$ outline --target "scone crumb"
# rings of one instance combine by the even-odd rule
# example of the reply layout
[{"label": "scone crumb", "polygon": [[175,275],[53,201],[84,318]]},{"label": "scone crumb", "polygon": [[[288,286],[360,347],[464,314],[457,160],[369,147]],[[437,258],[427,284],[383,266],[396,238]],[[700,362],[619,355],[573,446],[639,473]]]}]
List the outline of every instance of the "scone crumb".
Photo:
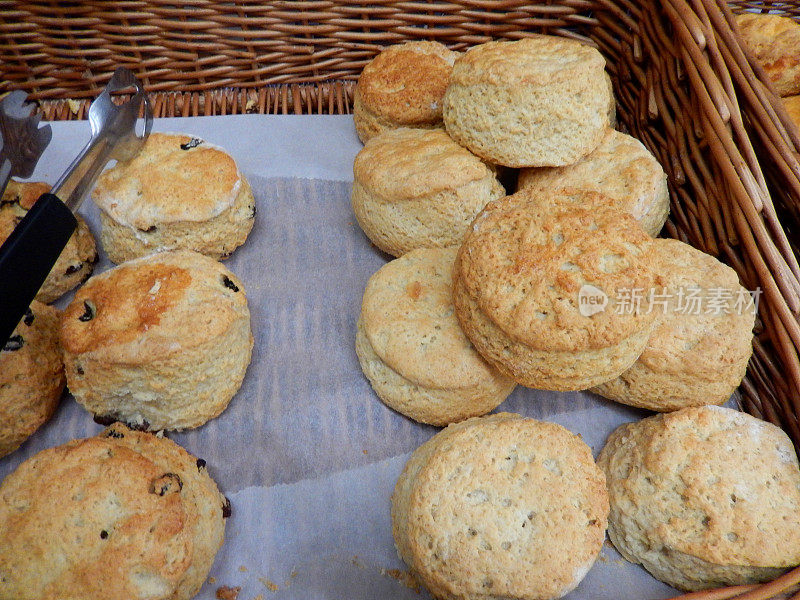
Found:
[{"label": "scone crumb", "polygon": [[246,566],[242,565],[240,566],[239,567],[239,571],[242,572],[247,572],[248,570]]},{"label": "scone crumb", "polygon": [[381,574],[393,578],[408,588],[418,594],[422,592],[419,583],[410,571],[406,571],[398,569],[385,569],[381,568]]},{"label": "scone crumb", "polygon": [[213,584],[216,583],[216,578],[214,577],[209,577],[208,582],[209,584]]},{"label": "scone crumb", "polygon": [[239,594],[241,590],[241,587],[237,587],[221,586],[216,591],[216,598],[219,600],[237,600]]},{"label": "scone crumb", "polygon": [[264,577],[259,577],[258,579],[270,592],[276,592],[280,589],[278,585],[272,581]]}]

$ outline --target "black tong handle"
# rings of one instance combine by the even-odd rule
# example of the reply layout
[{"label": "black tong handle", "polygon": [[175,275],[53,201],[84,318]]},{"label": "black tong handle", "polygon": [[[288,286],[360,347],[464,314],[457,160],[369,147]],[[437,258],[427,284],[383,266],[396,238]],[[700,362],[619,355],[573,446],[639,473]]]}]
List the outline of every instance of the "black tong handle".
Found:
[{"label": "black tong handle", "polygon": [[0,352],[29,307],[77,226],[77,222],[73,214],[57,196],[47,193],[41,196],[23,218],[0,248],[0,302]]}]

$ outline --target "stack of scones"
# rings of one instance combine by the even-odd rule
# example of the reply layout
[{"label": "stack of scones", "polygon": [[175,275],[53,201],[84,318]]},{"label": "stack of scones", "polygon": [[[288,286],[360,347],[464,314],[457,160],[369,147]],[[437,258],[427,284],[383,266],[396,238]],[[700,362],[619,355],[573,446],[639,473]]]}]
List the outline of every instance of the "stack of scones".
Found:
[{"label": "stack of scones", "polygon": [[[195,596],[207,577],[223,539],[231,507],[208,472],[205,462],[156,432],[199,427],[222,412],[239,389],[250,361],[253,344],[248,306],[242,282],[220,262],[244,242],[253,225],[255,206],[252,191],[230,155],[210,143],[187,135],[153,133],[135,158],[118,164],[101,175],[92,197],[101,210],[103,249],[118,266],[88,279],[62,313],[36,300],[0,353],[0,430],[0,456],[13,451],[54,413],[65,384],[77,401],[108,429],[96,436],[44,450],[22,463],[0,486],[0,600],[59,600],[65,598],[90,598],[94,600],[187,600]],[[79,227],[37,298],[48,303],[88,277],[97,258],[93,237],[81,219]],[[49,186],[14,182],[0,207],[0,225],[11,222],[4,235]]]},{"label": "stack of scones", "polygon": [[[622,555],[678,589],[693,590],[768,580],[800,562],[800,492],[798,461],[787,435],[778,428],[722,406],[741,383],[751,354],[756,303],[730,267],[678,240],[656,238],[670,212],[667,178],[660,164],[639,141],[615,129],[615,103],[603,57],[596,49],[569,38],[534,36],[516,41],[488,42],[455,56],[436,44],[391,46],[364,69],[356,88],[355,124],[365,145],[355,160],[352,206],[360,226],[377,248],[395,257],[370,278],[364,293],[355,346],[363,371],[379,398],[388,406],[417,421],[447,427],[411,455],[392,496],[393,532],[399,555],[436,598],[517,598],[526,600],[560,598],[579,584],[600,552],[606,530]],[[506,413],[487,416],[517,384],[546,391],[590,390],[612,400],[661,413],[615,431],[596,464],[584,441],[560,426]],[[518,190],[508,196],[499,181],[517,168]]]}]

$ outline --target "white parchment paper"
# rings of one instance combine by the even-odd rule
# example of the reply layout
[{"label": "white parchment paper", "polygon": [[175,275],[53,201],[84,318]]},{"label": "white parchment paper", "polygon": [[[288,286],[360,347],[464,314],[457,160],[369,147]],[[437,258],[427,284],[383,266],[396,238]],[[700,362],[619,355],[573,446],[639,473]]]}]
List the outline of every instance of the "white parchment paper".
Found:
[{"label": "white parchment paper", "polygon": [[[354,219],[349,202],[353,158],[360,148],[350,117],[245,115],[222,117],[157,120],[154,130],[187,132],[227,148],[251,183],[257,200],[256,225],[247,242],[225,264],[242,278],[249,299],[255,343],[253,360],[241,390],[221,417],[198,429],[168,436],[208,462],[210,472],[233,503],[233,516],[228,521],[225,544],[198,599],[213,599],[218,586],[242,586],[239,600],[296,599],[426,598],[427,593],[413,590],[401,581],[404,567],[396,555],[391,535],[389,500],[395,481],[411,451],[438,431],[434,427],[418,425],[382,405],[360,372],[354,349],[355,326],[365,282],[388,259],[370,246]],[[608,434],[619,424],[645,416],[643,412],[619,406],[590,394],[542,392],[519,387],[499,409],[559,423],[582,436],[597,454]],[[607,542],[595,567],[569,599],[660,599],[676,594],[637,566],[624,562]],[[94,434],[101,429],[67,394],[54,418],[13,455],[0,460],[0,478],[41,449]],[[53,140],[34,176],[52,183],[88,138],[88,123],[53,123]],[[98,236],[97,209],[88,201],[81,210]],[[111,266],[103,255],[98,272]]]}]

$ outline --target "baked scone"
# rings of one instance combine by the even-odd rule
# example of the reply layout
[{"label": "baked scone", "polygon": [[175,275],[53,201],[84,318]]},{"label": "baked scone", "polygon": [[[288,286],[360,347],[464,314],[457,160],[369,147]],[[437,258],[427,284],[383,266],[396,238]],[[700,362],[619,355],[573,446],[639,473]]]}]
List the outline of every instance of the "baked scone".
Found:
[{"label": "baked scone", "polygon": [[371,140],[355,157],[352,205],[356,218],[367,236],[378,248],[394,256],[399,256],[415,248],[444,247],[460,244],[472,220],[489,201],[506,195],[494,169],[457,144],[442,130],[424,130],[403,128],[389,131]]},{"label": "baked scone", "polygon": [[475,600],[514,598],[521,600],[541,600],[560,598],[576,587],[592,567],[604,541],[609,507],[604,476],[596,465],[589,447],[577,436],[557,424],[542,422],[506,412],[452,424],[417,449],[411,456],[396,485],[392,498],[392,525],[396,548],[417,579],[437,598]]},{"label": "baked scone", "polygon": [[655,577],[681,590],[696,590],[771,580],[800,561],[800,472],[793,445],[782,429],[737,411],[715,406],[686,408],[621,426],[611,435],[597,462],[606,474],[611,506],[608,535],[616,548],[627,560],[641,564]]},{"label": "baked scone", "polygon": [[782,98],[785,108],[789,116],[796,126],[800,129],[800,95],[793,96]]},{"label": "baked scone", "polygon": [[357,134],[364,144],[371,138],[390,129],[404,127],[429,129],[442,126],[442,98],[448,83],[453,64],[459,53],[450,50],[440,43],[431,41],[413,41],[387,47],[365,66],[359,77],[354,93],[353,115]]},{"label": "baked scone", "polygon": [[598,147],[578,162],[569,166],[553,168],[524,169],[520,171],[517,188],[543,192],[563,188],[581,189],[598,192],[612,199],[618,208],[633,215],[647,233],[654,237],[658,235],[669,214],[669,194],[666,175],[660,164],[638,139],[609,128]]},{"label": "baked scone", "polygon": [[239,388],[250,360],[253,343],[248,305],[242,284],[234,274],[213,259],[191,251],[159,253],[125,263],[90,279],[78,292],[63,314],[60,332],[69,389],[77,401],[101,422],[120,421],[144,430],[181,429],[198,427],[223,411]]},{"label": "baked scone", "polygon": [[609,109],[613,98],[604,69],[606,61],[597,49],[562,37],[538,35],[520,40],[490,42],[473,47],[456,60],[444,98],[443,117],[446,129],[454,140],[490,162],[511,167],[540,167],[572,165],[597,147],[610,124]]},{"label": "baked scone", "polygon": [[614,94],[613,83],[610,76],[607,72],[604,72],[606,83],[609,90],[609,96],[607,112],[608,113],[609,125],[612,128],[616,128],[617,124],[616,105],[616,100]]},{"label": "baked scone", "polygon": [[631,216],[610,206],[609,199],[595,192],[564,190],[533,194],[525,190],[489,204],[474,222],[458,254],[454,269],[454,308],[464,332],[485,359],[519,383],[530,387],[560,391],[585,389],[616,378],[633,364],[645,347],[657,314],[647,310],[647,301],[633,290],[650,290],[656,277],[649,267],[647,253],[652,241]]},{"label": "baked scone", "polygon": [[15,450],[44,423],[50,419],[57,407],[65,385],[64,369],[58,339],[59,315],[55,308],[34,301],[4,346],[0,348],[0,458]]},{"label": "baked scone", "polygon": [[204,463],[170,440],[115,424],[96,436],[42,451],[20,465],[0,486],[0,600],[189,600],[198,592],[222,543],[229,506],[206,470]]},{"label": "baked scone", "polygon": [[362,370],[377,394],[386,405],[417,421],[439,426],[486,414],[499,405],[513,390],[515,383],[485,362],[462,332],[453,311],[452,298],[452,270],[457,248],[414,250],[385,265],[371,277],[365,289],[356,338],[356,350]]},{"label": "baked scone", "polygon": [[736,23],[742,38],[755,57],[762,65],[767,75],[773,83],[779,96],[788,96],[800,93],[800,24],[790,18],[773,14],[755,13],[736,14]]},{"label": "baked scone", "polygon": [[[36,296],[37,301],[51,303],[68,291],[84,282],[91,274],[98,259],[94,238],[85,221],[80,215],[76,215],[78,225]],[[10,180],[0,202],[0,244],[6,240],[17,225],[40,196],[50,190],[50,185],[43,182],[22,182]]]},{"label": "baked scone", "polygon": [[655,239],[650,253],[651,267],[659,274],[660,282],[653,292],[651,307],[657,314],[658,322],[643,352],[632,367],[615,379],[592,389],[597,393],[622,403],[661,412],[692,406],[724,404],[742,381],[752,352],[753,329],[755,320],[755,305],[748,291],[740,285],[737,273],[713,257],[682,242],[671,239]]},{"label": "baked scone", "polygon": [[231,156],[222,149],[201,139],[182,134],[152,133],[142,149],[132,160],[118,164],[101,175],[91,197],[101,210],[101,242],[110,259],[117,264],[158,251],[182,249],[193,250],[218,259],[224,259],[244,243],[253,226],[256,208],[252,190]]}]

